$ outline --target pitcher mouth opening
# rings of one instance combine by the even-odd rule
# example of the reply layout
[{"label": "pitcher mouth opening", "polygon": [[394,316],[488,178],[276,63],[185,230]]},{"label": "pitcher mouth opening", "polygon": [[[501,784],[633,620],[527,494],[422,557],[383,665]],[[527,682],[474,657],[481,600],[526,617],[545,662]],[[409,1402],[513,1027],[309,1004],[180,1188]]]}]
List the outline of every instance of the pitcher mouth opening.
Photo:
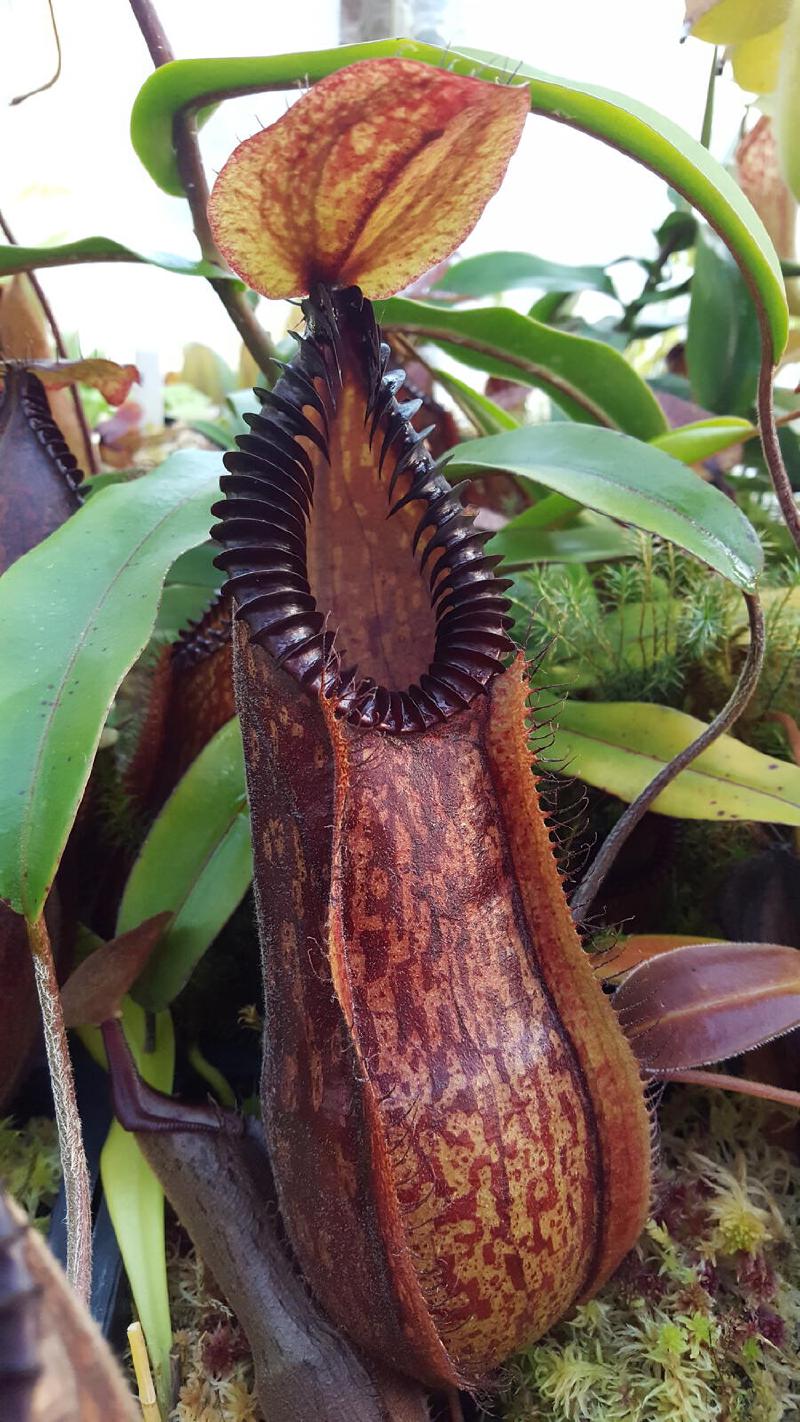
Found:
[{"label": "pitcher mouth opening", "polygon": [[372,307],[356,286],[336,291],[320,285],[302,304],[307,334],[297,337],[298,351],[271,391],[256,390],[262,411],[245,417],[251,432],[237,439],[238,450],[224,455],[223,498],[212,510],[220,520],[211,534],[224,548],[215,561],[228,573],[237,616],[245,620],[251,637],[305,687],[332,700],[336,712],[352,724],[401,734],[426,729],[464,710],[501,670],[511,651],[508,581],[494,575],[501,558],[484,552],[487,537],[462,505],[463,486],[450,486],[441,471],[447,457],[434,463],[424,445],[431,428],[417,432],[411,423],[421,401],[397,401],[405,372],[388,369],[390,349],[382,340]]}]

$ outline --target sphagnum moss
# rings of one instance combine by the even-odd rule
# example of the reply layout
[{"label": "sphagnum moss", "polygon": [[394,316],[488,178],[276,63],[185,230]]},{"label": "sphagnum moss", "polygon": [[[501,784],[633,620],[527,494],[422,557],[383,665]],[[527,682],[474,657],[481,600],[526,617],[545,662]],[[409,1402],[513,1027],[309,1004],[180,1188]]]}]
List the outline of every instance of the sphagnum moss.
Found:
[{"label": "sphagnum moss", "polygon": [[676,1091],[662,1113],[661,1153],[653,1215],[641,1240],[607,1287],[517,1360],[506,1415],[519,1422],[773,1422],[798,1415],[800,1395],[800,1177],[793,1117],[748,1099],[714,1093]]}]

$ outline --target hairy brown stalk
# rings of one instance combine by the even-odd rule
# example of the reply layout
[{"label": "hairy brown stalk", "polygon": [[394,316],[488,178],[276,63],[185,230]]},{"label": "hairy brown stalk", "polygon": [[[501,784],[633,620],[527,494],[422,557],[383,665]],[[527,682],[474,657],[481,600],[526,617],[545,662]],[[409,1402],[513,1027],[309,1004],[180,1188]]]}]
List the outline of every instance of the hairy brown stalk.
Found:
[{"label": "hairy brown stalk", "polygon": [[66,1201],[67,1245],[67,1277],[82,1300],[88,1305],[91,1291],[92,1243],[91,1189],[60,995],[51,945],[45,920],[43,916],[27,926],[42,1020],[55,1112]]},{"label": "hairy brown stalk", "polygon": [[765,632],[763,611],[756,595],[745,593],[750,632],[750,642],[745,663],[731,696],[721,711],[699,736],[662,768],[641,793],[626,809],[606,839],[571,900],[571,907],[577,923],[584,919],[604,880],[626,840],[660,793],[709,746],[733,725],[746,706],[757,685],[763,664],[765,647]]},{"label": "hairy brown stalk", "polygon": [[[213,239],[206,212],[209,194],[197,138],[196,117],[186,109],[176,114],[173,130],[173,139],[179,173],[191,214],[194,231],[203,257],[223,269],[227,265]],[[272,342],[247,301],[246,294],[227,279],[208,278],[210,285],[221,301],[247,349],[262,371],[267,371],[274,354]],[[129,0],[132,10],[156,68],[174,59],[174,54],[155,8],[148,0]]]},{"label": "hairy brown stalk", "polygon": [[[61,359],[68,359],[68,353],[52,308],[35,273],[31,269],[27,275],[52,334],[57,355]],[[77,387],[72,383],[69,388],[86,453],[87,465],[86,474],[91,475],[98,471],[98,465],[83,407]],[[18,241],[0,211],[0,229],[10,245],[19,245]]]},{"label": "hairy brown stalk", "polygon": [[726,1074],[697,1069],[687,1069],[654,1074],[658,1079],[668,1083],[675,1082],[709,1088],[721,1089],[755,1097],[796,1109],[800,1108],[800,1092]]}]

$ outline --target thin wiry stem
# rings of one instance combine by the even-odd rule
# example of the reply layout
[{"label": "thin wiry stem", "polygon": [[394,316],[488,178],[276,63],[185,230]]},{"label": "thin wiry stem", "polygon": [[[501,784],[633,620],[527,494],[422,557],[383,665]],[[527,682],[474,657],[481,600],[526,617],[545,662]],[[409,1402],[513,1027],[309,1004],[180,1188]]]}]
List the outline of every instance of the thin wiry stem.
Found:
[{"label": "thin wiry stem", "polygon": [[91,1295],[92,1242],[91,1188],[60,995],[48,930],[43,916],[27,925],[41,1014],[53,1098],[66,1200],[67,1250],[67,1277],[87,1306]]},{"label": "thin wiry stem", "polygon": [[[52,308],[37,277],[33,271],[28,271],[27,275],[43,314],[50,328],[58,357],[65,360],[69,358],[67,350]],[[73,383],[69,389],[86,454],[87,474],[92,475],[99,471],[91,436],[80,396],[76,387]],[[20,244],[0,211],[0,229],[9,244],[15,246]]]},{"label": "thin wiry stem", "polygon": [[[181,109],[174,118],[173,139],[178,169],[191,214],[194,231],[204,259],[224,269],[226,264],[214,241],[207,215],[209,192],[198,144],[196,119],[193,113]],[[261,371],[267,372],[274,353],[272,342],[250,306],[245,293],[227,279],[207,278],[228,313],[244,344]],[[130,0],[131,7],[156,68],[174,59],[174,55],[159,17],[150,0]]]},{"label": "thin wiry stem", "polygon": [[788,529],[796,545],[800,550],[800,514],[785,466],[780,447],[774,411],[772,373],[769,362],[765,359],[762,363],[758,382],[758,414],[760,434],[765,458],[779,505]]},{"label": "thin wiry stem", "polygon": [[745,594],[750,630],[750,642],[746,659],[737,683],[726,705],[700,735],[664,766],[635,800],[626,809],[606,839],[571,900],[571,908],[577,923],[584,919],[616,857],[632,831],[660,793],[710,745],[733,725],[746,706],[757,685],[763,665],[765,646],[765,630],[763,612],[756,594]]},{"label": "thin wiry stem", "polygon": [[15,97],[10,100],[10,106],[18,105],[36,95],[46,91],[55,85],[60,77],[62,65],[62,54],[60,36],[54,10],[53,0],[48,0],[51,23],[56,47],[56,68],[50,79],[33,89]]},{"label": "thin wiry stem", "polygon": [[752,1096],[796,1109],[800,1108],[800,1093],[792,1090],[723,1073],[686,1069],[657,1075],[659,1080],[666,1083],[677,1082],[709,1088],[715,1088]]}]

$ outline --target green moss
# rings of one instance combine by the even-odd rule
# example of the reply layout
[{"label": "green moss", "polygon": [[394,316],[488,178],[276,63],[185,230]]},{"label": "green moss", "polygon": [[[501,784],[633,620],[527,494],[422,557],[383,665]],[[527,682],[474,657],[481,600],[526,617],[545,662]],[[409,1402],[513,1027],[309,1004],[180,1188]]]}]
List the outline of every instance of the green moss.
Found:
[{"label": "green moss", "polygon": [[675,1089],[663,1115],[661,1162],[657,1172],[654,1213],[639,1244],[607,1287],[516,1361],[505,1416],[518,1422],[758,1422],[777,1422],[797,1415],[800,1399],[800,1169],[791,1133],[797,1118],[742,1097]]},{"label": "green moss", "polygon": [[61,1171],[55,1122],[48,1118],[33,1118],[18,1130],[10,1119],[0,1120],[0,1182],[39,1227],[46,1228],[50,1211],[58,1192],[61,1179]]}]

